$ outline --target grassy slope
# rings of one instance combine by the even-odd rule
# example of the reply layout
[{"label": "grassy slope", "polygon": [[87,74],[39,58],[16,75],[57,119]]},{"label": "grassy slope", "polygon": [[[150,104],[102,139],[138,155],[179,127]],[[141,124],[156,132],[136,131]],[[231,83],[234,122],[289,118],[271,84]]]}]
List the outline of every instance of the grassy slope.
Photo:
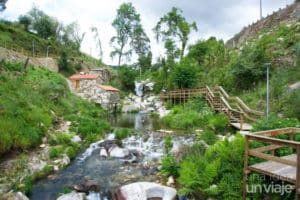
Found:
[{"label": "grassy slope", "polygon": [[[270,89],[271,111],[284,113],[285,116],[298,117],[296,113],[290,111],[291,103],[295,102],[291,98],[299,93],[300,91],[288,92],[288,86],[293,83],[300,81],[300,68],[299,59],[300,37],[300,24],[286,25],[283,24],[278,27],[261,32],[256,38],[249,39],[241,46],[262,46],[268,57],[269,57],[272,63],[270,74]],[[252,90],[235,93],[239,96],[251,107],[260,110],[265,110],[266,86],[266,81],[264,80],[252,88]]]},{"label": "grassy slope", "polygon": [[109,125],[99,120],[99,117],[104,115],[104,111],[93,104],[86,101],[70,93],[65,79],[59,74],[55,73],[43,68],[37,68],[29,67],[27,73],[21,73],[21,64],[0,63],[0,144],[0,154],[7,153],[13,150],[21,149],[24,150],[39,145],[42,137],[46,134],[49,129],[54,127],[57,118],[73,121],[72,131],[79,133],[84,138],[91,142],[102,136],[105,131],[110,129]]},{"label": "grassy slope", "polygon": [[18,25],[10,23],[0,22],[0,46],[20,52],[28,56],[32,56],[32,46],[34,40],[35,54],[36,57],[45,57],[46,53],[47,46],[51,46],[49,53],[50,57],[58,58],[64,50],[66,53],[67,51],[70,64],[74,66],[79,65],[84,62],[86,63],[90,63],[91,66],[99,67],[103,67],[104,65],[102,62],[84,53],[78,52],[67,47],[52,39],[48,40],[39,37],[38,35],[24,31],[22,27]]}]

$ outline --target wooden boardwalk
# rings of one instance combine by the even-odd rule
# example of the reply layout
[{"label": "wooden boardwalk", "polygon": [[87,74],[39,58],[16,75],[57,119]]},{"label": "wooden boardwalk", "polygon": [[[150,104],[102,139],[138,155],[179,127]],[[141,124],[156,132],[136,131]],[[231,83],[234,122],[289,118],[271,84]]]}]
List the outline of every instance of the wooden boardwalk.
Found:
[{"label": "wooden boardwalk", "polygon": [[177,102],[183,103],[187,100],[194,97],[203,96],[211,107],[218,112],[222,112],[228,116],[231,125],[236,128],[242,131],[248,131],[252,129],[252,125],[246,122],[255,122],[259,118],[264,115],[264,113],[250,109],[241,99],[237,97],[233,97],[229,96],[225,90],[221,86],[213,87],[206,86],[206,87],[190,89],[186,89],[169,91],[161,92],[160,97],[162,101],[170,100],[172,103]]},{"label": "wooden boardwalk", "polygon": [[[300,128],[283,128],[285,129],[280,129],[258,132],[251,134],[245,134],[245,154],[244,161],[243,184],[243,199],[246,199],[247,191],[247,177],[251,172],[255,172],[272,177],[276,180],[280,180],[288,182],[295,185],[294,189],[296,189],[296,199],[299,200],[300,198],[300,142],[293,141],[294,135],[300,133]],[[294,153],[281,157],[275,155],[275,149],[285,148],[283,147],[288,147],[292,149]],[[248,165],[249,156],[259,158],[266,161],[249,166]],[[249,145],[251,141],[255,141],[266,145],[258,148],[250,149]],[[283,140],[274,137],[285,134],[289,135],[290,140]]]}]

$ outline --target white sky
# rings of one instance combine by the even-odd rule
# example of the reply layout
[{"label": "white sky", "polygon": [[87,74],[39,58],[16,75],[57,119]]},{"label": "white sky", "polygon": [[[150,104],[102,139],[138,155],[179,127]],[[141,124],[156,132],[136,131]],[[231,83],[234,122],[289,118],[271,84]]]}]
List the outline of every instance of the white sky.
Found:
[{"label": "white sky", "polygon": [[[243,27],[256,21],[259,17],[259,0],[166,0],[131,0],[138,13],[140,13],[143,26],[151,41],[152,52],[155,59],[164,53],[162,46],[155,41],[153,32],[152,30],[159,18],[169,11],[173,6],[179,7],[183,10],[183,14],[189,22],[195,21],[198,26],[198,32],[192,34],[190,43],[200,39],[206,39],[211,36],[215,36],[219,39],[227,40],[240,31]],[[109,1],[99,0],[13,0],[8,0],[7,4],[7,8],[4,12],[0,13],[0,17],[11,20],[16,20],[18,16],[27,12],[35,5],[49,15],[54,17],[65,24],[75,21],[79,23],[82,32],[87,32],[82,45],[82,51],[97,58],[96,46],[93,35],[90,31],[90,27],[95,26],[98,28],[101,39],[103,51],[103,59],[104,63],[113,65],[117,63],[117,59],[113,60],[109,56],[111,49],[109,42],[111,37],[116,34],[111,24],[116,15],[116,11],[121,4],[129,1],[117,0],[111,0]],[[295,0],[263,0],[263,16],[266,16],[267,14],[284,7],[288,4],[290,4]]]}]

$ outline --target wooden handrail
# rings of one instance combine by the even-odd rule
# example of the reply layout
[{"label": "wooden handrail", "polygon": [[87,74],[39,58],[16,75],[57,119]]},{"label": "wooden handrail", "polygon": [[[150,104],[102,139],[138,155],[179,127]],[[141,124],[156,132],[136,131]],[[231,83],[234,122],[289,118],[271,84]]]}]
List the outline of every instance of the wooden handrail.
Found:
[{"label": "wooden handrail", "polygon": [[226,99],[230,98],[229,97],[228,93],[226,92],[222,86],[220,86],[218,87],[220,91],[225,98]]},{"label": "wooden handrail", "polygon": [[[283,181],[287,181],[291,183],[295,184],[296,194],[298,200],[300,196],[300,142],[293,141],[293,137],[295,133],[300,133],[300,128],[283,128],[281,129],[277,129],[257,132],[252,134],[245,134],[245,154],[244,158],[243,181],[243,199],[246,199],[247,191],[247,177],[252,171],[273,177],[275,177]],[[288,147],[292,148],[296,150],[296,155],[293,154],[282,157],[274,156],[274,150],[284,147]],[[266,160],[267,162],[258,163],[254,165],[248,166],[248,160],[249,156],[252,156]],[[249,143],[251,140],[269,144],[271,145],[256,148],[252,149],[249,149]],[[286,140],[275,138],[277,135],[288,134],[290,135],[290,140]],[[271,151],[271,154],[265,153],[263,152],[268,152]],[[295,176],[291,175],[291,173],[295,173]],[[282,167],[282,170],[277,169]]]},{"label": "wooden handrail", "polygon": [[274,138],[269,137],[260,135],[252,134],[245,134],[245,137],[249,139],[250,140],[254,140],[259,142],[263,142],[265,143],[279,145],[281,146],[294,148],[296,149],[299,145],[300,147],[300,143],[298,142],[287,140],[285,140]]},{"label": "wooden handrail", "polygon": [[[229,118],[237,119],[241,120],[241,125],[244,121],[244,118],[251,121],[257,121],[256,117],[251,117],[250,114],[253,114],[258,116],[262,116],[264,113],[250,109],[240,98],[236,97],[230,97],[223,87],[219,86],[213,87],[205,86],[205,87],[190,89],[185,89],[175,90],[167,92],[161,92],[160,96],[162,100],[163,99],[173,99],[177,98],[181,100],[182,99],[190,98],[193,95],[198,95],[196,94],[205,95],[206,99],[209,103],[211,107],[215,110],[223,112],[225,111]],[[229,102],[233,100],[236,104],[238,109],[233,109],[231,105],[235,105]]]},{"label": "wooden handrail", "polygon": [[264,112],[258,111],[251,109],[238,97],[230,97],[229,100],[233,100],[237,102],[243,109],[245,111],[249,113],[255,114],[256,115],[263,116],[264,114]]}]

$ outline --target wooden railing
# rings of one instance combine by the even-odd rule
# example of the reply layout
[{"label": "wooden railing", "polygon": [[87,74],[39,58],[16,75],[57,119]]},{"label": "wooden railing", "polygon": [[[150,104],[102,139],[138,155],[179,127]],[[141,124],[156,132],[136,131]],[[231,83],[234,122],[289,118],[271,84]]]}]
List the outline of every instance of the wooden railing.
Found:
[{"label": "wooden railing", "polygon": [[[223,87],[219,86],[214,87],[204,86],[206,87],[191,89],[185,89],[169,91],[161,92],[160,96],[162,100],[171,100],[173,103],[177,98],[181,102],[185,102],[185,100],[198,95],[204,96],[207,101],[212,108],[217,111],[225,113],[229,118],[231,123],[240,123],[240,126],[243,127],[243,124],[247,119],[248,121],[257,122],[255,121],[265,114],[262,112],[250,109],[240,98],[236,97],[230,97]],[[233,104],[235,108],[232,107]]]},{"label": "wooden railing", "polygon": [[[293,141],[294,134],[300,134],[300,128],[283,128],[285,129],[280,129],[258,132],[251,134],[245,134],[245,154],[244,161],[243,184],[243,199],[246,199],[247,189],[247,175],[253,171],[262,174],[270,176],[280,180],[289,182],[295,184],[297,199],[299,199],[300,189],[300,142]],[[289,147],[293,149],[296,154],[294,157],[289,156],[281,157],[275,156],[275,150],[285,147]],[[249,156],[251,156],[273,162],[266,162],[261,165],[257,165],[248,166],[248,160]],[[264,143],[269,145],[250,150],[249,145],[250,141],[254,141]],[[289,134],[289,140],[285,140],[276,138],[275,137],[284,134]],[[271,170],[279,167],[276,171]],[[280,172],[280,168],[285,168]]]}]

